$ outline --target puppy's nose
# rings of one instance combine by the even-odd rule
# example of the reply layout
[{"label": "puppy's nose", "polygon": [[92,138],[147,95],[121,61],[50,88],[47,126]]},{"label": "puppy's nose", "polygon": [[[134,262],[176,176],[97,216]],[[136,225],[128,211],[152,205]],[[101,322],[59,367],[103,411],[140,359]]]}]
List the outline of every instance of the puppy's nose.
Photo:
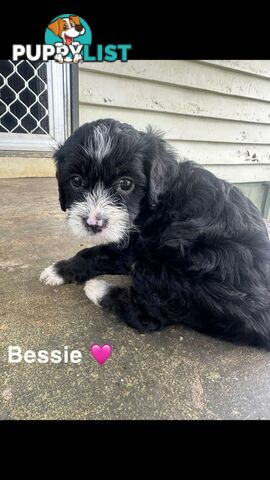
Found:
[{"label": "puppy's nose", "polygon": [[78,32],[81,32],[82,31],[84,27],[81,25],[76,25],[75,28]]},{"label": "puppy's nose", "polygon": [[97,216],[90,216],[86,219],[86,223],[88,227],[93,233],[97,233],[102,231],[106,226],[108,222],[106,219],[103,219]]}]

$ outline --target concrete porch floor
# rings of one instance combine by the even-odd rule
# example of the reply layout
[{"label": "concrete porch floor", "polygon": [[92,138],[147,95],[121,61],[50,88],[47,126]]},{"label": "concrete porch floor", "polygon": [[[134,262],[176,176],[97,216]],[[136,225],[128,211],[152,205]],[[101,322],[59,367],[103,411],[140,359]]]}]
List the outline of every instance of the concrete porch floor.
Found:
[{"label": "concrete porch floor", "polygon": [[[38,281],[41,270],[56,260],[69,257],[87,245],[70,239],[65,229],[65,216],[59,208],[56,180],[51,178],[30,179],[0,179],[1,203],[1,231],[0,288],[1,292],[0,353],[0,419],[270,419],[270,353],[247,347],[241,347],[215,340],[180,327],[145,335],[141,335],[119,323],[113,315],[104,314],[87,299],[81,285],[66,285],[56,288],[48,287]],[[29,364],[25,363],[11,364],[7,363],[7,349],[9,345],[18,345],[24,350],[63,350],[64,346],[81,350],[83,357],[81,364]],[[113,345],[113,353],[107,363],[100,366],[90,356],[87,349],[94,343]],[[118,277],[117,282],[126,281]]]}]

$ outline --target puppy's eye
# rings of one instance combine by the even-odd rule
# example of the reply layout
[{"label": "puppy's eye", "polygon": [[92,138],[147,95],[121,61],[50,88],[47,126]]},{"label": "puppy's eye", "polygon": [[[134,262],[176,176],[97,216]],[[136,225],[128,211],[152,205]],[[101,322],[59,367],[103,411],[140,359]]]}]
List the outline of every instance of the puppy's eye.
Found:
[{"label": "puppy's eye", "polygon": [[126,192],[129,191],[133,188],[134,184],[132,180],[128,178],[122,178],[118,183],[118,189]]},{"label": "puppy's eye", "polygon": [[81,176],[77,175],[72,175],[70,178],[70,182],[73,187],[78,188],[82,187],[83,183],[83,180]]}]

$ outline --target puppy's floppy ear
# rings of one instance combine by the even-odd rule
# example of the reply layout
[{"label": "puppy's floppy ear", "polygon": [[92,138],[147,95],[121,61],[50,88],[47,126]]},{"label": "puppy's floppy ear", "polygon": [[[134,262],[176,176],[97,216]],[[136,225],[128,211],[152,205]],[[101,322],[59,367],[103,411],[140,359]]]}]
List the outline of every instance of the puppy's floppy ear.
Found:
[{"label": "puppy's floppy ear", "polygon": [[54,159],[56,167],[56,178],[58,182],[59,201],[60,203],[61,209],[66,212],[66,203],[65,194],[63,186],[62,175],[62,165],[64,161],[64,156],[61,152],[61,148],[54,153]]},{"label": "puppy's floppy ear", "polygon": [[61,20],[60,18],[49,24],[47,28],[51,30],[56,36],[59,36],[61,29],[61,22],[62,18]]},{"label": "puppy's floppy ear", "polygon": [[148,153],[148,160],[149,164],[148,169],[149,187],[149,205],[151,209],[155,208],[158,203],[159,198],[169,187],[170,183],[178,168],[177,155],[169,145],[162,137],[162,132],[154,131],[151,126],[148,126],[144,139],[147,143]]}]

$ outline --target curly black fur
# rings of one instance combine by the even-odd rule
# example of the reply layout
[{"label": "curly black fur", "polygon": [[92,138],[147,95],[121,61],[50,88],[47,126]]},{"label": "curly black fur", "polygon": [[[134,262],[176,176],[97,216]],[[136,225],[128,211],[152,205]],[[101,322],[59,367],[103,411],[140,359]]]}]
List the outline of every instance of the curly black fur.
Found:
[{"label": "curly black fur", "polygon": [[[102,120],[81,126],[55,154],[61,207],[65,210],[81,198],[72,189],[69,182],[70,175],[79,172],[85,179],[85,189],[90,192],[98,180],[111,189],[116,177],[124,173],[134,179],[135,187],[132,193],[123,200],[138,231],[130,234],[129,244],[124,248],[113,244],[97,246],[83,250],[71,259],[56,263],[57,272],[67,282],[83,282],[101,274],[130,274],[132,278],[132,288],[111,287],[100,303],[102,307],[113,312],[130,326],[142,331],[153,330],[180,323],[205,333],[232,341],[270,348],[270,243],[264,222],[257,208],[234,186],[216,177],[208,171],[189,161],[178,161],[176,154],[161,137],[150,129],[146,133],[139,132],[129,125],[110,120]],[[83,150],[97,125],[105,125],[112,140],[112,149],[105,161],[97,162]]]}]

